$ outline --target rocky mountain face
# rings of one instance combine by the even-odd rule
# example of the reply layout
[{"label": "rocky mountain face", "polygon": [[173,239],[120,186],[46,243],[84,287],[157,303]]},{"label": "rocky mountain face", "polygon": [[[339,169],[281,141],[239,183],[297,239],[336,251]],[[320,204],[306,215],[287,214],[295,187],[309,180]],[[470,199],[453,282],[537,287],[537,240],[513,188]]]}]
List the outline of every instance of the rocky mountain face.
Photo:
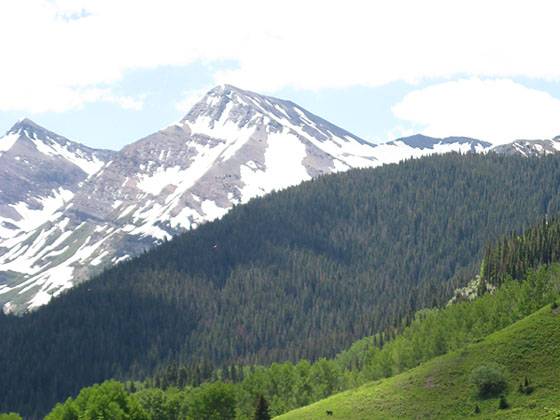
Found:
[{"label": "rocky mountain face", "polygon": [[552,139],[538,140],[518,140],[508,144],[496,146],[493,150],[496,152],[511,155],[521,155],[526,157],[533,156],[542,156],[560,153],[560,135]]},{"label": "rocky mountain face", "polygon": [[108,266],[135,255],[167,238],[224,215],[231,207],[272,191],[294,185],[317,176],[360,167],[370,167],[434,153],[459,152],[485,152],[491,149],[490,143],[462,137],[439,139],[418,135],[378,145],[370,143],[326,121],[291,102],[257,94],[226,85],[214,88],[179,122],[144,138],[116,152],[91,149],[50,132],[28,120],[19,121],[0,141],[0,172],[3,180],[0,186],[0,304],[5,312],[23,312],[46,304],[51,298]]},{"label": "rocky mountain face", "polygon": [[46,296],[37,295],[36,282],[40,282],[50,274],[53,279],[65,277],[57,263],[67,258],[71,252],[68,240],[70,218],[64,216],[73,206],[72,201],[80,189],[114,156],[115,152],[92,149],[64,138],[41,127],[26,118],[14,125],[0,141],[0,175],[2,180],[0,184],[0,302],[6,311],[22,303],[24,307],[37,305],[47,301]]},{"label": "rocky mountain face", "polygon": [[37,125],[27,118],[15,124],[0,141],[0,172],[2,179],[0,186],[0,216],[7,216],[12,215],[16,222],[18,218],[9,205],[24,201],[30,196],[37,199],[51,195],[53,190],[63,189],[74,193],[78,188],[78,184],[98,171],[115,152],[95,150],[71,141],[47,130]]}]

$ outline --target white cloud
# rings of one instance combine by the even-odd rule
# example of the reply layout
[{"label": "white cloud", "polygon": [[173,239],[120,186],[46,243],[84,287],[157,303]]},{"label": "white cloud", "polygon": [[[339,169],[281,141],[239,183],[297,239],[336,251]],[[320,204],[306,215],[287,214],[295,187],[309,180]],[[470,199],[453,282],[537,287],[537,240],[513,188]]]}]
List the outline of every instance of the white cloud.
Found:
[{"label": "white cloud", "polygon": [[88,103],[99,102],[113,103],[124,109],[135,110],[139,110],[143,108],[144,100],[143,96],[134,98],[129,96],[116,95],[108,88],[58,86],[45,84],[38,86],[32,84],[23,86],[16,85],[8,86],[2,86],[2,93],[0,96],[0,111],[21,110],[25,110],[32,113],[55,112],[62,112],[71,109],[77,109]]},{"label": "white cloud", "polygon": [[411,136],[420,132],[423,132],[424,127],[418,126],[411,127],[410,125],[404,126],[406,125],[399,125],[392,127],[386,131],[384,135],[377,143],[382,143],[405,137]]},{"label": "white cloud", "polygon": [[384,1],[346,0],[264,2],[256,0],[208,0],[202,1],[164,0],[3,0],[0,4],[0,39],[4,40],[0,65],[0,109],[62,110],[79,106],[89,96],[83,92],[114,85],[128,70],[185,65],[198,61],[211,62],[230,60],[238,63],[238,68],[231,70],[217,69],[213,76],[217,83],[231,83],[250,89],[270,92],[287,86],[309,89],[345,87],[355,85],[378,86],[397,80],[413,81],[454,76],[507,77],[522,76],[560,81],[560,56],[557,52],[557,18],[560,14],[560,3],[553,0],[503,1],[388,0]]},{"label": "white cloud", "polygon": [[439,137],[454,135],[468,136],[496,143],[504,143],[519,139],[551,138],[560,133],[560,99],[552,97],[549,93],[532,89],[508,79],[496,79],[484,80],[471,78],[437,84],[408,93],[392,110],[396,117],[422,127],[421,131],[428,135]]}]

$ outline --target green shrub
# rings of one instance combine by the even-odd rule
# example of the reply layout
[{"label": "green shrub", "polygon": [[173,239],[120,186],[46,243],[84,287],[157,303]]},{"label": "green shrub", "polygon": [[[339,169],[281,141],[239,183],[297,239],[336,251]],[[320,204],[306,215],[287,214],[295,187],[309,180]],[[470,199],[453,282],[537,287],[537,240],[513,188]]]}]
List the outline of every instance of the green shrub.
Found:
[{"label": "green shrub", "polygon": [[486,398],[498,395],[505,391],[507,387],[507,383],[503,368],[497,365],[482,365],[472,371],[471,378],[472,383],[477,387],[479,396],[483,398]]},{"label": "green shrub", "polygon": [[518,389],[520,394],[521,393],[527,395],[533,394],[534,388],[530,383],[527,377],[525,377],[525,379],[523,383],[520,383]]},{"label": "green shrub", "polygon": [[0,413],[0,420],[22,420],[22,418],[19,414],[13,413]]},{"label": "green shrub", "polygon": [[508,409],[510,406],[507,400],[506,401],[506,397],[502,394],[500,397],[499,404],[498,408],[503,410],[504,409]]}]

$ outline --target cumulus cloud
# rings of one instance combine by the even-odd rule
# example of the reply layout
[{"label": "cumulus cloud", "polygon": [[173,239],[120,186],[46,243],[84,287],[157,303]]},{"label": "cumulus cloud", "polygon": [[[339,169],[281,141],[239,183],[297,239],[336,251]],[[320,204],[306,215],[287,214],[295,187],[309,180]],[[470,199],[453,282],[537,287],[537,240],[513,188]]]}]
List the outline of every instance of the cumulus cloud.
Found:
[{"label": "cumulus cloud", "polygon": [[33,113],[54,112],[62,112],[71,109],[78,109],[88,103],[103,102],[115,104],[124,109],[133,110],[139,110],[143,108],[144,102],[144,96],[136,97],[117,95],[107,88],[84,87],[42,84],[38,85],[30,84],[22,86],[14,84],[1,87],[0,104],[0,111],[23,110]]},{"label": "cumulus cloud", "polygon": [[560,100],[543,91],[532,89],[508,79],[496,79],[484,80],[474,78],[445,82],[410,92],[392,108],[393,113],[399,118],[413,124],[426,134],[438,137],[454,135],[462,135],[490,141],[496,144],[510,142],[517,139],[551,138],[560,134]]},{"label": "cumulus cloud", "polygon": [[384,1],[346,0],[261,2],[257,0],[207,0],[198,2],[178,0],[3,0],[0,4],[0,36],[3,40],[0,70],[0,109],[68,109],[84,103],[88,91],[115,85],[129,70],[188,65],[194,62],[235,62],[234,69],[217,68],[213,76],[216,83],[232,83],[248,89],[270,92],[286,87],[309,89],[339,88],[357,85],[378,86],[397,80],[414,81],[458,76],[505,77],[522,76],[552,80],[560,80],[560,55],[556,54],[557,46],[557,18],[560,14],[560,4],[554,0],[502,1],[388,0]]}]

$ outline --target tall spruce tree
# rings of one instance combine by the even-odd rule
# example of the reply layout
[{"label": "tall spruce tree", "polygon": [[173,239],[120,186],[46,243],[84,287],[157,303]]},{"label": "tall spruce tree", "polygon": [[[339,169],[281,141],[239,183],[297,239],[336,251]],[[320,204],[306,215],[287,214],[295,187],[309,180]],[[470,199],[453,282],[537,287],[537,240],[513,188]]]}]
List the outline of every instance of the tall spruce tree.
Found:
[{"label": "tall spruce tree", "polygon": [[260,395],[257,401],[255,413],[254,420],[270,420],[271,418],[269,411],[268,403],[264,397],[264,396]]}]

